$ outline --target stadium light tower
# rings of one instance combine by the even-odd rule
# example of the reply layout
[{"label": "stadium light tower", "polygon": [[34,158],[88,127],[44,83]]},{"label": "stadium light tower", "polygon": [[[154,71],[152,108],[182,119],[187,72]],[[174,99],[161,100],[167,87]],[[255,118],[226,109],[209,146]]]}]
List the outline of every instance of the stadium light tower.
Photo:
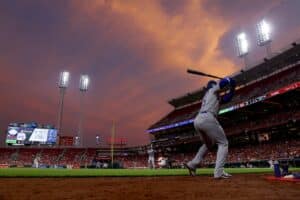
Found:
[{"label": "stadium light tower", "polygon": [[60,90],[60,96],[59,109],[58,120],[57,124],[58,136],[61,136],[62,130],[63,111],[64,98],[66,90],[69,84],[70,76],[69,72],[65,71],[64,71],[60,73],[58,85]]},{"label": "stadium light tower", "polygon": [[98,135],[96,135],[96,146],[99,146],[100,144],[100,136]]},{"label": "stadium light tower", "polygon": [[266,50],[267,56],[270,57],[272,52],[271,51],[271,29],[270,25],[267,21],[263,19],[263,20],[258,23],[257,26],[257,35],[258,41],[257,41],[259,46],[265,46]]},{"label": "stadium light tower", "polygon": [[80,138],[77,136],[76,136],[74,141],[74,145],[76,146],[80,146],[79,145]]},{"label": "stadium light tower", "polygon": [[247,56],[249,52],[249,43],[247,37],[247,35],[243,32],[242,32],[238,34],[236,38],[237,49],[238,53],[238,57],[244,58],[244,63],[246,68],[248,65],[248,60]]},{"label": "stadium light tower", "polygon": [[82,130],[83,116],[83,112],[84,96],[87,90],[88,90],[89,82],[90,82],[89,77],[88,75],[82,75],[81,74],[79,87],[81,95],[80,96],[80,114],[78,130],[78,136],[80,139],[80,146],[83,146],[83,137]]}]

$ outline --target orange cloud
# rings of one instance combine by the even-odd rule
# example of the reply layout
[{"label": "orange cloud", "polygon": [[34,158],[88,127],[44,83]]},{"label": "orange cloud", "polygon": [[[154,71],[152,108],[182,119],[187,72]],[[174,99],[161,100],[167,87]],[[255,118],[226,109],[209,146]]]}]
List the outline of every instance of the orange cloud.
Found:
[{"label": "orange cloud", "polygon": [[[136,52],[137,56],[151,52],[145,59],[150,60],[151,69],[144,73],[139,78],[130,80],[121,78],[120,82],[110,83],[114,85],[115,91],[109,91],[98,105],[99,110],[116,113],[116,115],[107,114],[107,118],[116,119],[120,122],[121,130],[133,131],[135,136],[143,133],[148,126],[163,116],[171,108],[166,106],[166,100],[189,91],[200,87],[199,83],[199,79],[188,79],[185,71],[188,66],[202,70],[217,75],[227,75],[231,73],[236,69],[231,61],[225,58],[221,57],[218,47],[219,38],[230,28],[230,23],[219,17],[212,15],[202,7],[202,1],[193,0],[186,2],[181,11],[172,16],[167,14],[158,1],[108,1],[96,0],[87,2],[81,1],[76,1],[72,7],[76,10],[72,17],[72,26],[79,31],[86,22],[90,23],[102,30],[106,32],[105,37],[114,40],[121,40],[124,45],[132,51]],[[164,94],[149,92],[149,84],[144,84],[139,82],[141,78],[145,81],[151,81],[154,77],[163,79],[158,82],[156,87],[170,85],[179,78],[182,82],[176,84],[172,90]],[[121,76],[122,71],[115,71],[108,74],[106,77],[114,78],[116,76]],[[99,115],[97,112],[90,112],[91,119],[96,120]],[[202,79],[202,84],[206,81]],[[150,94],[154,97],[149,98]],[[105,24],[106,28],[102,26]]]},{"label": "orange cloud", "polygon": [[[130,144],[148,143],[148,135],[144,130],[172,109],[165,101],[199,88],[205,83],[207,79],[186,75],[186,68],[190,67],[221,76],[230,74],[238,69],[234,64],[232,60],[225,56],[219,46],[220,38],[233,27],[233,19],[218,14],[223,11],[216,6],[211,9],[207,8],[205,0],[192,0],[182,1],[176,12],[171,12],[158,0],[145,1],[137,0],[92,0],[86,1],[74,0],[64,4],[43,3],[44,12],[38,12],[42,16],[30,16],[33,18],[14,18],[10,15],[5,31],[12,37],[2,42],[7,50],[5,56],[0,57],[1,68],[0,73],[4,74],[0,80],[4,85],[0,90],[3,94],[8,86],[13,90],[2,100],[2,107],[18,104],[14,100],[25,95],[28,100],[19,105],[18,109],[35,112],[40,110],[47,114],[41,117],[37,115],[27,116],[23,114],[22,119],[55,121],[58,105],[58,89],[56,85],[57,75],[60,70],[66,69],[71,72],[71,84],[65,97],[64,129],[68,135],[76,133],[79,116],[79,100],[78,81],[80,73],[88,73],[91,77],[91,85],[86,97],[85,111],[84,132],[91,142],[94,134],[102,134],[109,138],[111,121],[116,120],[119,133],[128,138]],[[26,33],[15,31],[14,27],[18,20],[22,20],[17,26]],[[34,21],[40,17],[43,23]],[[20,94],[12,91],[26,91]],[[9,109],[4,109],[7,114]],[[247,16],[253,13],[249,11]]]},{"label": "orange cloud", "polygon": [[[159,69],[166,67],[173,70],[184,69],[188,66],[193,66],[199,69],[208,70],[212,70],[213,73],[224,74],[232,72],[235,68],[230,60],[223,58],[219,58],[219,53],[217,49],[219,39],[230,27],[230,23],[219,17],[212,15],[203,8],[201,0],[197,0],[187,1],[181,12],[173,16],[168,15],[163,9],[159,1],[98,1],[97,0],[87,2],[77,1],[77,7],[97,25],[97,21],[107,20],[102,18],[102,10],[110,13],[109,16],[115,18],[122,23],[126,23],[128,30],[133,28],[141,31],[138,37],[147,39],[149,37],[154,44],[155,49],[151,51],[157,51],[157,60],[153,62],[156,63]],[[143,39],[131,38],[125,38],[130,41],[132,46],[142,49],[147,47]],[[218,68],[222,65],[222,69]]]}]

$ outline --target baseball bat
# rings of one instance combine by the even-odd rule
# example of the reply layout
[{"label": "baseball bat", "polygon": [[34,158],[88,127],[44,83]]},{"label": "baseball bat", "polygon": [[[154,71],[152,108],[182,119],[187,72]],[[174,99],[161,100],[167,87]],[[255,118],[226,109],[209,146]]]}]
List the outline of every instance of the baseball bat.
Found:
[{"label": "baseball bat", "polygon": [[187,72],[195,75],[205,76],[208,77],[220,79],[224,79],[223,78],[213,75],[208,74],[195,70],[191,69],[187,69]]}]

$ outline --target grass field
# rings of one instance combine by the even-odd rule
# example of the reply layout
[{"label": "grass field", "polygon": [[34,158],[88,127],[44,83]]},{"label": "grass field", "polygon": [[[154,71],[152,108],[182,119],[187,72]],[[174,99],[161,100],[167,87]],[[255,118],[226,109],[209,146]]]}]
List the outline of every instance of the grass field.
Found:
[{"label": "grass field", "polygon": [[[188,175],[188,171],[185,169],[158,169],[154,170],[146,169],[46,169],[24,168],[9,168],[5,169],[0,169],[0,177],[125,177],[132,176],[130,177],[147,176],[184,176]],[[252,173],[272,173],[274,170],[267,168],[227,168],[226,171],[233,174]],[[197,170],[197,175],[213,175],[213,168],[202,168]],[[300,171],[300,168],[293,168],[289,171]]]}]

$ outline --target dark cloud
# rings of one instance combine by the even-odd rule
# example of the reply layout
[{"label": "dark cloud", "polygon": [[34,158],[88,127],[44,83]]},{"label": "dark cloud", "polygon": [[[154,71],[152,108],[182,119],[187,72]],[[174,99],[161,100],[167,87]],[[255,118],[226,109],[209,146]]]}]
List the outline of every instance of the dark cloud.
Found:
[{"label": "dark cloud", "polygon": [[244,21],[250,22],[255,19],[260,18],[270,11],[275,6],[279,5],[282,1],[283,0],[274,0],[266,1],[254,0],[250,1],[230,0],[206,0],[203,4],[204,8],[208,10],[210,12],[212,12],[217,16],[224,18],[234,24],[237,23],[246,22]]},{"label": "dark cloud", "polygon": [[171,16],[180,15],[184,13],[184,9],[187,1],[177,0],[171,0],[173,1],[165,0],[160,0],[160,5],[162,6],[163,10],[164,11],[169,15]]}]

